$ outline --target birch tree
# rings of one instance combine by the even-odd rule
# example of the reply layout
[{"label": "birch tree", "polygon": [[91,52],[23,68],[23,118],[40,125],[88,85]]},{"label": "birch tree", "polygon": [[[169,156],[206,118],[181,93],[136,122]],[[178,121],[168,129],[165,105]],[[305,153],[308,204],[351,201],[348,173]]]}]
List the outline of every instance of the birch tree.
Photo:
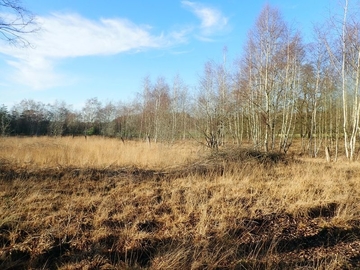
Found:
[{"label": "birch tree", "polygon": [[102,105],[102,103],[98,100],[99,99],[95,97],[87,100],[86,101],[84,106],[82,110],[82,115],[83,121],[85,125],[84,136],[90,135],[98,135],[100,131],[100,113]]},{"label": "birch tree", "polygon": [[53,105],[49,105],[50,124],[49,125],[49,133],[54,136],[62,136],[66,131],[66,122],[68,115],[70,112],[70,108],[67,107],[69,107],[64,101],[60,101],[56,100]]},{"label": "birch tree", "polygon": [[[248,99],[251,103],[249,106],[249,119],[251,119],[252,137],[257,138],[261,137],[262,144],[265,151],[274,150],[277,133],[281,134],[280,148],[286,152],[290,144],[288,138],[293,126],[294,108],[294,99],[296,95],[296,89],[299,80],[298,76],[301,59],[301,40],[298,34],[293,34],[282,18],[280,12],[276,9],[266,5],[259,15],[254,27],[250,30],[247,43],[245,47],[244,62],[242,74],[246,74],[250,77],[244,80],[247,84],[246,88]],[[259,139],[254,139],[255,144]],[[261,130],[257,125],[259,122]],[[281,120],[278,119],[281,114]],[[279,120],[281,124],[279,128]]]},{"label": "birch tree", "polygon": [[230,88],[230,76],[227,65],[227,47],[223,47],[223,58],[221,63],[216,65],[215,75],[216,75],[215,79],[215,83],[217,99],[218,121],[218,133],[219,145],[224,145],[225,141],[225,136],[230,133],[232,128],[231,115],[230,108],[231,110],[231,103],[229,94]]},{"label": "birch tree", "polygon": [[356,15],[357,8],[353,3],[348,0],[344,0],[342,8],[342,18],[340,21],[335,15],[330,21],[330,30],[322,36],[323,41],[326,46],[329,55],[333,66],[341,80],[340,81],[342,96],[342,115],[344,143],[346,157],[350,160],[354,160],[354,156],[356,151],[356,141],[359,130],[360,102],[359,94],[360,74],[360,25]]},{"label": "birch tree", "polygon": [[306,118],[305,131],[303,135],[303,140],[306,137],[307,142],[303,144],[305,149],[311,157],[316,157],[319,151],[323,138],[321,130],[319,108],[323,108],[323,115],[325,108],[325,96],[327,93],[324,82],[325,82],[327,74],[327,54],[326,49],[319,38],[321,32],[319,29],[315,29],[316,36],[315,37],[315,41],[307,46],[308,52],[308,60],[306,65],[303,65],[301,73],[302,78],[301,83],[301,95],[305,101],[305,110]]},{"label": "birch tree", "polygon": [[239,68],[234,81],[235,85],[234,89],[237,103],[236,105],[242,113],[242,119],[240,132],[245,132],[247,139],[252,142],[253,145],[256,149],[260,146],[262,138],[262,133],[260,111],[261,98],[258,91],[255,91],[253,82],[255,78],[253,75],[255,71],[254,65],[255,65],[253,57],[255,45],[252,37],[249,32],[248,42],[245,47],[245,53],[238,63]]},{"label": "birch tree", "polygon": [[220,124],[220,117],[217,105],[218,98],[216,88],[216,71],[214,62],[209,61],[204,64],[204,72],[199,82],[199,90],[197,102],[197,129],[200,133],[205,138],[207,146],[214,149],[217,149],[219,145],[219,137],[218,128]]},{"label": "birch tree", "polygon": [[178,73],[174,78],[171,90],[171,103],[170,107],[171,113],[171,140],[179,139],[181,137],[185,140],[186,134],[186,106],[187,94],[188,88],[185,83],[182,79]]},{"label": "birch tree", "polygon": [[6,106],[5,105],[1,105],[0,108],[0,136],[6,136],[9,132],[10,125],[11,123],[11,119],[10,114],[9,114]]},{"label": "birch tree", "polygon": [[[283,67],[279,73],[278,89],[277,94],[279,97],[279,104],[281,111],[281,125],[279,134],[280,138],[279,143],[279,150],[286,153],[289,149],[292,143],[295,126],[296,116],[295,107],[296,109],[296,100],[300,93],[301,69],[304,57],[304,52],[301,38],[299,33],[292,34],[288,28],[287,32],[286,43],[279,65]],[[275,138],[272,139],[274,142]]]},{"label": "birch tree", "polygon": [[153,135],[152,134],[152,126],[154,111],[153,113],[152,99],[151,94],[152,84],[150,78],[150,76],[146,76],[143,80],[143,91],[140,97],[142,100],[142,113],[140,131],[141,136],[148,138]]}]

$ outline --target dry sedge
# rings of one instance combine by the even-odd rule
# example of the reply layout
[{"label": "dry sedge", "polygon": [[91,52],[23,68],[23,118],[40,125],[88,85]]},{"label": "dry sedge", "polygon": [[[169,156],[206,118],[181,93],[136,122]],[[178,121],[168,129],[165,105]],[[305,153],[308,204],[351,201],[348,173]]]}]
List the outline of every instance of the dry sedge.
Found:
[{"label": "dry sedge", "polygon": [[190,142],[171,144],[148,144],[144,142],[122,142],[117,139],[91,138],[6,138],[1,140],[0,195],[0,268],[81,269],[314,269],[351,269],[359,267],[360,253],[360,168],[356,162],[327,163],[320,160],[261,153],[239,148],[225,148],[214,154]]}]

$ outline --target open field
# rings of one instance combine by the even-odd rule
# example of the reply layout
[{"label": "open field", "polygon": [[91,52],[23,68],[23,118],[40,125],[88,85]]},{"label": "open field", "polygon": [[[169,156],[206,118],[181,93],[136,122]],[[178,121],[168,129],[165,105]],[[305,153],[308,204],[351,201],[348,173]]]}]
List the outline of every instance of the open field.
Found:
[{"label": "open field", "polygon": [[122,142],[116,139],[92,138],[0,138],[0,269],[360,269],[360,167],[358,162],[339,161],[335,163],[327,163],[322,159],[310,159],[263,153],[245,149],[225,148],[215,155],[194,143],[158,144],[147,144],[143,142]]}]

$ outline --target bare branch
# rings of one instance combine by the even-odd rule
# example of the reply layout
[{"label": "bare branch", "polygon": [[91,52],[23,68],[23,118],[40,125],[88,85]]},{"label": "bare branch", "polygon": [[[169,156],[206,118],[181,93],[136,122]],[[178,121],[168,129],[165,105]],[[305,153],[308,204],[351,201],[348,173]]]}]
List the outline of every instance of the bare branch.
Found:
[{"label": "bare branch", "polygon": [[30,43],[26,37],[26,35],[37,32],[39,29],[35,16],[28,10],[22,6],[21,0],[0,0],[0,39],[4,40],[13,45],[24,47],[30,46]]}]

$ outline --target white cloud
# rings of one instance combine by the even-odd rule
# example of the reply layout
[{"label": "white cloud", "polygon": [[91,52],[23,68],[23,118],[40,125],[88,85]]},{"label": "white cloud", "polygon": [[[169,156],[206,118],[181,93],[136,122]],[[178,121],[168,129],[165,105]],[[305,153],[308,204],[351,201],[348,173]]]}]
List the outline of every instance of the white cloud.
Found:
[{"label": "white cloud", "polygon": [[54,71],[57,61],[62,59],[74,57],[97,55],[112,55],[132,50],[137,51],[149,48],[162,48],[179,42],[183,42],[185,33],[171,33],[166,36],[162,34],[158,36],[150,34],[151,27],[142,25],[137,25],[126,19],[110,19],[90,20],[77,14],[67,14],[55,13],[45,17],[38,17],[38,21],[41,26],[41,31],[35,34],[29,36],[28,40],[33,46],[29,48],[18,48],[4,43],[0,45],[0,53],[10,56],[6,62],[15,69],[15,74],[11,77],[18,82],[36,89],[42,89],[52,87],[64,83],[64,77],[58,74]]},{"label": "white cloud", "polygon": [[228,18],[223,15],[221,11],[215,8],[207,6],[201,3],[188,1],[182,1],[183,6],[188,8],[199,18],[201,22],[200,27],[202,35],[207,36],[223,31],[226,27],[228,23]]},{"label": "white cloud", "polygon": [[99,21],[92,21],[80,16],[76,14],[54,14],[50,17],[41,19],[40,22],[44,28],[44,32],[39,49],[48,49],[43,52],[46,56],[53,57],[72,57],[103,54],[115,54],[133,49],[137,49],[147,47],[160,47],[162,42],[161,39],[153,36],[148,31],[148,27],[141,27],[134,24],[127,20],[121,19],[102,19]]},{"label": "white cloud", "polygon": [[15,68],[15,71],[10,77],[11,80],[20,84],[26,85],[32,88],[37,90],[42,89],[51,88],[58,85],[64,85],[66,81],[63,76],[54,72],[53,62],[42,58],[38,58],[34,57],[33,59],[29,58],[28,60],[24,59],[11,60],[7,61],[9,65]]},{"label": "white cloud", "polygon": [[212,41],[212,35],[224,32],[229,20],[217,9],[195,2],[185,0],[181,3],[200,19],[200,25],[194,29],[188,25],[169,33],[154,34],[150,25],[138,25],[126,19],[116,18],[104,18],[97,20],[91,20],[75,13],[56,13],[36,18],[41,27],[41,31],[29,35],[27,39],[32,46],[24,49],[12,46],[0,41],[0,54],[3,54],[5,61],[12,69],[11,74],[5,78],[9,81],[24,85],[36,90],[46,89],[62,85],[69,85],[78,79],[73,76],[58,73],[56,66],[63,59],[97,55],[113,55],[125,52],[138,52],[148,49],[167,48],[173,45],[186,43],[190,34],[194,35],[198,40],[207,42]]}]

